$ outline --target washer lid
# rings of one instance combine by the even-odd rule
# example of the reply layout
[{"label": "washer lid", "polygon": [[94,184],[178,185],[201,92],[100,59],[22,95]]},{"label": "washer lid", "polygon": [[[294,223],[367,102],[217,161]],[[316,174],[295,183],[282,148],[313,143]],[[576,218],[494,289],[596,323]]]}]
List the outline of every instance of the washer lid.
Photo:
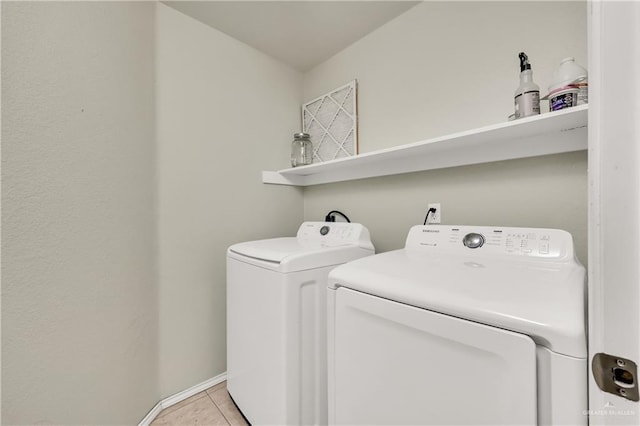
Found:
[{"label": "washer lid", "polygon": [[296,237],[290,237],[269,239],[246,242],[233,245],[228,249],[228,256],[247,263],[283,272],[292,272],[341,264],[365,256],[373,254],[373,247],[369,238],[368,230],[360,224],[350,223],[305,222],[301,226]]},{"label": "washer lid", "polygon": [[369,255],[373,254],[373,251],[350,244],[329,247],[301,242],[296,238],[276,238],[235,244],[228,249],[228,257],[261,267],[285,273],[337,265]]},{"label": "washer lid", "polygon": [[583,358],[587,356],[585,321],[585,270],[578,262],[568,259],[563,262],[537,262],[525,259],[510,259],[447,254],[441,255],[414,250],[402,249],[365,258],[338,267],[329,274],[329,288],[345,287],[395,301],[441,313],[529,335],[538,344],[562,354]]},{"label": "washer lid", "polygon": [[254,241],[236,244],[230,247],[231,251],[241,255],[268,262],[280,263],[284,259],[293,254],[307,251],[311,248],[306,248],[301,245],[296,238],[292,237],[286,238],[278,238]]}]

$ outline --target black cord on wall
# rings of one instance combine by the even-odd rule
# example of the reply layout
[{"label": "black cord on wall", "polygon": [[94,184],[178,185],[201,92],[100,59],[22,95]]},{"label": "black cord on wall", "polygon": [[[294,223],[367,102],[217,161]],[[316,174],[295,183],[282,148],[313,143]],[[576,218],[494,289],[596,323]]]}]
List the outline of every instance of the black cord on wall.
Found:
[{"label": "black cord on wall", "polygon": [[429,216],[430,214],[434,214],[436,213],[436,209],[432,207],[431,209],[430,207],[426,215],[424,220],[424,224],[422,225],[427,225]]},{"label": "black cord on wall", "polygon": [[346,221],[350,223],[351,222],[349,218],[343,213],[339,211],[335,210],[331,210],[325,217],[325,222],[335,222],[335,215],[337,214],[343,217]]}]

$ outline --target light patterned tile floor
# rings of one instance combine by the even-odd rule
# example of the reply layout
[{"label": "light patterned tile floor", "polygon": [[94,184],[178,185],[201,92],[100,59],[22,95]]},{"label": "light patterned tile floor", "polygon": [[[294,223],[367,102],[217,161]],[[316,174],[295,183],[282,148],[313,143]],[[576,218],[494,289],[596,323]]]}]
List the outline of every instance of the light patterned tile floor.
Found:
[{"label": "light patterned tile floor", "polygon": [[150,425],[177,426],[187,425],[192,426],[198,425],[246,426],[247,424],[228,394],[226,387],[226,381],[216,385],[162,411]]}]

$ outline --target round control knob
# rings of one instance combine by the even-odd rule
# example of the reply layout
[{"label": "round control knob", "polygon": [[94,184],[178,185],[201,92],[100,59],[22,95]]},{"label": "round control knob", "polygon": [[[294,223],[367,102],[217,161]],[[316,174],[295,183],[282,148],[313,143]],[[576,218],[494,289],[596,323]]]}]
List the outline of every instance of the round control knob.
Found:
[{"label": "round control knob", "polygon": [[328,234],[330,229],[329,226],[322,226],[320,229],[320,234],[323,235],[323,236]]},{"label": "round control knob", "polygon": [[473,249],[481,247],[484,244],[485,240],[484,236],[480,234],[476,233],[470,233],[466,235],[465,235],[463,239],[463,244],[467,247]]}]

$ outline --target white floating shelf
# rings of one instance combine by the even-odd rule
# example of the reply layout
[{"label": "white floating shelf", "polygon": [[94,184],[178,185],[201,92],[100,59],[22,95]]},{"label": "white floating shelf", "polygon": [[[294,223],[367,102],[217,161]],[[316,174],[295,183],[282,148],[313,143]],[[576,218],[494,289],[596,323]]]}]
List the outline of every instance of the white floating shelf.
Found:
[{"label": "white floating shelf", "polygon": [[386,149],[311,165],[274,171],[262,171],[263,183],[300,186],[306,186],[443,168],[585,150],[587,149],[587,124],[588,106],[584,105],[568,109],[462,132]]}]

